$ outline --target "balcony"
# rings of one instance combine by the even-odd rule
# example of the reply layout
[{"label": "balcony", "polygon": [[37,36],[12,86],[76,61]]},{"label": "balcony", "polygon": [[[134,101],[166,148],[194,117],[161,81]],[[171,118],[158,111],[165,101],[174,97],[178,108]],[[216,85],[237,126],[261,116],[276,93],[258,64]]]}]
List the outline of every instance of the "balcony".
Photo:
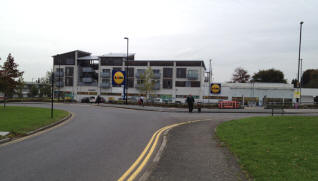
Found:
[{"label": "balcony", "polygon": [[161,77],[161,73],[154,73],[152,77],[152,79],[160,79]]},{"label": "balcony", "polygon": [[110,82],[102,82],[100,86],[102,87],[100,88],[110,88],[111,86]]},{"label": "balcony", "polygon": [[94,69],[91,67],[83,67],[82,69],[82,73],[83,72],[87,73],[94,72]]},{"label": "balcony", "polygon": [[64,77],[64,72],[54,72],[54,76],[57,77]]},{"label": "balcony", "polygon": [[137,69],[136,75],[135,73],[136,78],[140,78],[141,76],[145,74],[145,70],[141,69]]},{"label": "balcony", "polygon": [[144,84],[137,84],[136,83],[135,88],[139,88],[144,87]]},{"label": "balcony", "polygon": [[160,83],[155,83],[153,89],[154,90],[160,90]]},{"label": "balcony", "polygon": [[56,87],[64,87],[64,82],[60,81],[61,82],[55,82]]},{"label": "balcony", "polygon": [[100,73],[102,78],[109,78],[111,76],[110,73],[111,72],[102,72]]},{"label": "balcony", "polygon": [[188,80],[198,80],[199,77],[197,73],[191,73],[193,74],[188,74],[187,77]]},{"label": "balcony", "polygon": [[92,83],[93,81],[94,80],[90,77],[84,77],[83,79],[82,77],[82,82],[87,83]]}]

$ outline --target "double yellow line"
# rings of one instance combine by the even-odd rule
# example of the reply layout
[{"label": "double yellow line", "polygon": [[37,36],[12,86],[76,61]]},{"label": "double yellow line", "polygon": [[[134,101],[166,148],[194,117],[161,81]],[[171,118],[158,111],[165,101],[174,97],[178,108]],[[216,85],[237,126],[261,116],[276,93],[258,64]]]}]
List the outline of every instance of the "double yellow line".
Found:
[{"label": "double yellow line", "polygon": [[190,121],[174,124],[166,126],[156,131],[151,138],[145,148],[141,154],[137,159],[130,167],[118,180],[118,181],[122,181],[126,180],[129,181],[133,181],[143,169],[149,160],[155,149],[158,143],[158,141],[162,133],[167,130],[180,125],[192,123],[197,122],[202,120],[196,120],[194,121]]}]

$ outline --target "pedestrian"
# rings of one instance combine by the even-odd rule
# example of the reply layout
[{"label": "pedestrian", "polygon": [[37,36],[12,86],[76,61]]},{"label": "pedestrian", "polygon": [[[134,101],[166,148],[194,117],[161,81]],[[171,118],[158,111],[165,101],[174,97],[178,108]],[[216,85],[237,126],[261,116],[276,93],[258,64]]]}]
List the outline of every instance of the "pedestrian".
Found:
[{"label": "pedestrian", "polygon": [[140,102],[143,107],[144,107],[144,99],[141,95],[140,100]]},{"label": "pedestrian", "polygon": [[187,97],[186,101],[188,105],[189,111],[190,112],[192,112],[193,108],[193,105],[195,101],[192,95],[191,94]]},{"label": "pedestrian", "polygon": [[101,99],[99,95],[98,95],[96,99],[97,104],[101,103],[100,102],[100,98]]}]

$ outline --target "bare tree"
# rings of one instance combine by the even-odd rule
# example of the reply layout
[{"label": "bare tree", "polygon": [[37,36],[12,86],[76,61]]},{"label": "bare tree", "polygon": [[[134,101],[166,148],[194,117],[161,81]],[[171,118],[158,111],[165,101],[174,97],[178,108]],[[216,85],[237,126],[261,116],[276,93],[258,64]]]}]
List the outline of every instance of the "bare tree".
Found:
[{"label": "bare tree", "polygon": [[244,83],[248,82],[250,78],[250,76],[247,71],[247,70],[244,69],[240,67],[239,67],[237,68],[236,68],[233,74],[232,80],[233,82]]},{"label": "bare tree", "polygon": [[140,77],[141,82],[139,87],[137,88],[141,93],[145,93],[147,98],[148,100],[149,98],[150,93],[154,91],[154,82],[152,80],[153,76],[153,72],[150,66]]}]

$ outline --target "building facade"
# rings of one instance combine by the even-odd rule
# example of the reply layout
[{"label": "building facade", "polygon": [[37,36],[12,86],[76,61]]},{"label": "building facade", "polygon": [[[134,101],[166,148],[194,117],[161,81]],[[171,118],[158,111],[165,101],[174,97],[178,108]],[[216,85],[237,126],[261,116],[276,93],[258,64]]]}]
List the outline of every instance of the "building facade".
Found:
[{"label": "building facade", "polygon": [[183,103],[187,95],[192,94],[197,100],[202,100],[204,91],[204,77],[206,68],[203,60],[135,60],[135,54],[129,54],[127,59],[127,54],[116,53],[112,53],[99,56],[92,56],[91,53],[78,50],[53,56],[53,67],[55,78],[55,95],[70,98],[79,101],[87,97],[95,97],[98,95],[102,97],[106,100],[117,100],[123,98],[123,86],[112,85],[112,70],[121,70],[126,71],[128,79],[128,98],[132,98],[146,95],[139,88],[143,86],[142,74],[150,67],[153,72],[152,80],[154,84],[153,91],[150,97],[159,99],[166,102],[174,102],[179,101]]},{"label": "building facade", "polygon": [[[253,82],[251,83],[220,83],[221,87],[220,93],[216,94],[211,93],[209,88],[205,88],[203,99],[204,102],[217,102],[221,100],[235,100],[240,102],[244,102],[245,105],[258,105],[260,106],[266,103],[290,103],[295,102],[294,94],[295,88],[294,90],[293,84],[277,83],[261,83]],[[206,87],[209,85],[207,83]]]}]

